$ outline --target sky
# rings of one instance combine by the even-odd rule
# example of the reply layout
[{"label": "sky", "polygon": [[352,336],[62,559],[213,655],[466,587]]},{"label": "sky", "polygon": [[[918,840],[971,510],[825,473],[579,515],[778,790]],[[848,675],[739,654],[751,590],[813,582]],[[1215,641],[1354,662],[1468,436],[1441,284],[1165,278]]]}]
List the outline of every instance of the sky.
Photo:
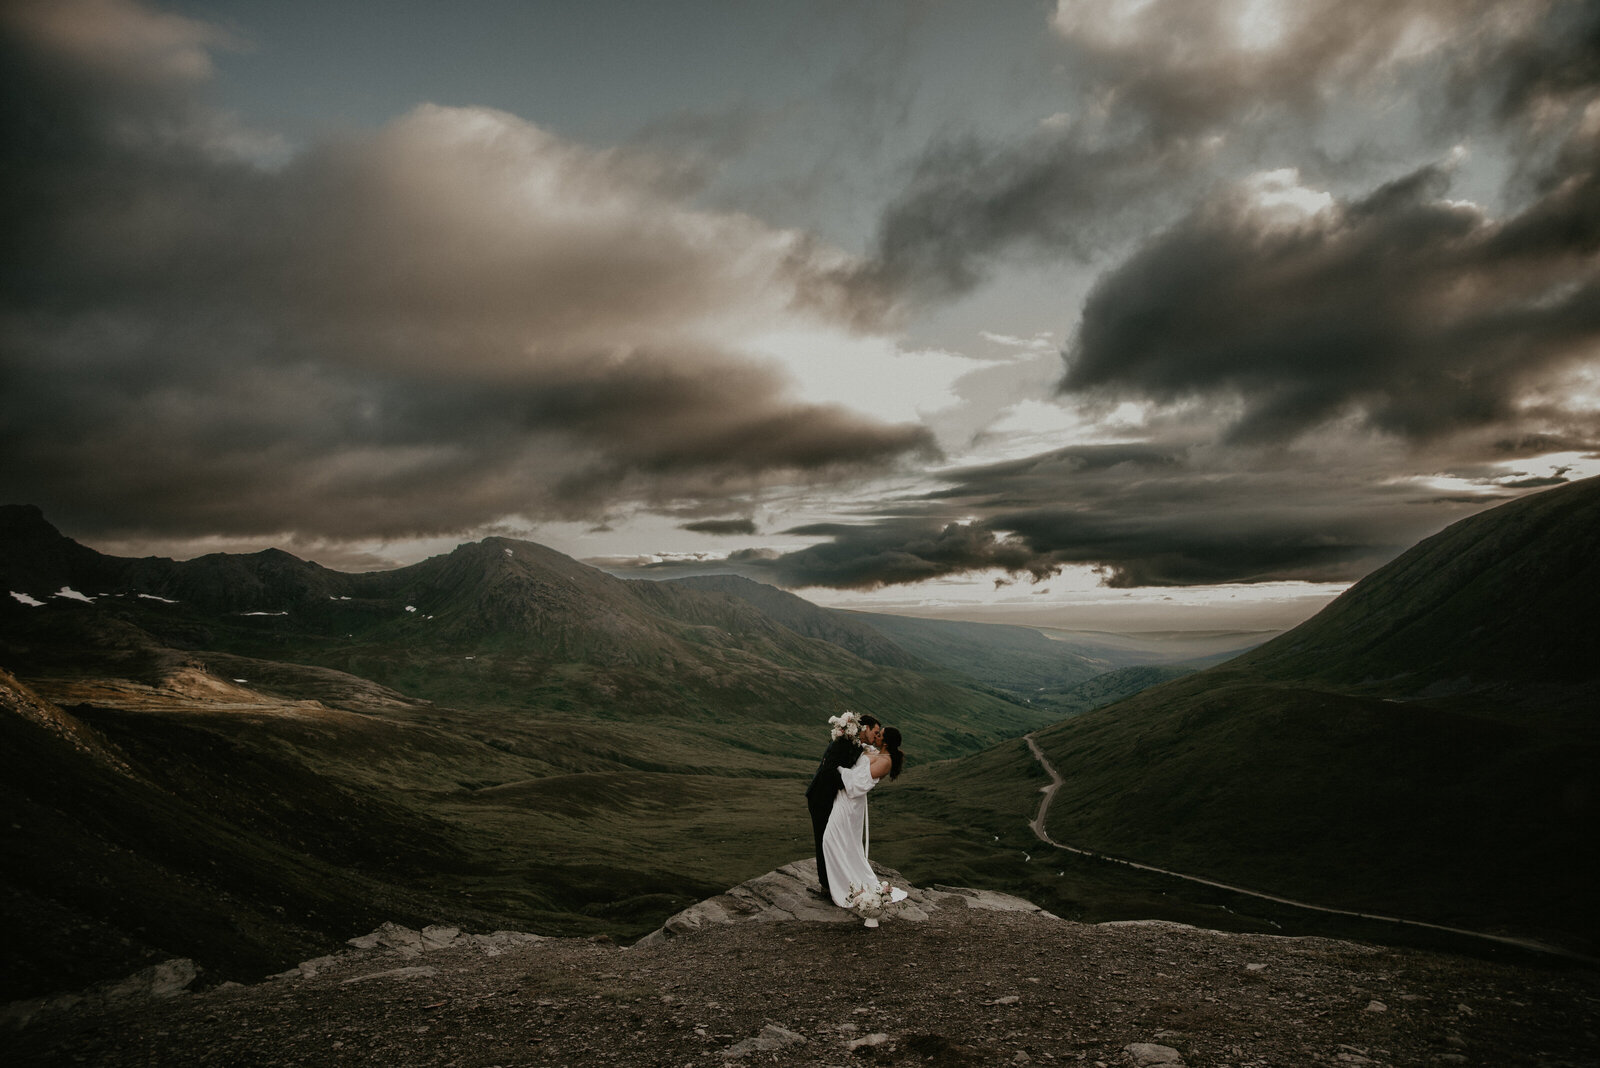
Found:
[{"label": "sky", "polygon": [[0,502],[37,504],[64,533],[107,553],[179,557],[274,546],[343,570],[399,566],[492,534],[535,540],[629,578],[734,571],[830,605],[1077,627],[1282,628],[1448,523],[1518,495],[1600,472],[1600,0],[1187,0],[674,2],[1,0]]}]

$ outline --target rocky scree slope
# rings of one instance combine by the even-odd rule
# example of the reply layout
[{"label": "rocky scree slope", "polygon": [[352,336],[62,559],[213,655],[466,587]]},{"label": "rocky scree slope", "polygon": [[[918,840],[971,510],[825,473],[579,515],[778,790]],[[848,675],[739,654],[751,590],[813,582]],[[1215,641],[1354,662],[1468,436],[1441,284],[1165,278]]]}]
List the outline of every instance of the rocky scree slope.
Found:
[{"label": "rocky scree slope", "polygon": [[1227,934],[1167,923],[1077,924],[1001,898],[950,889],[919,890],[914,912],[870,930],[823,904],[787,909],[809,871],[797,863],[723,895],[750,907],[701,923],[624,948],[608,942],[386,925],[335,953],[255,984],[199,989],[180,961],[123,987],[121,1000],[107,986],[71,1004],[10,1006],[0,1051],[11,1063],[124,1065],[299,1064],[338,1065],[691,1064],[976,1066],[1042,1064],[1232,1066],[1594,1065],[1600,985],[1593,970],[1495,962],[1322,939]]}]

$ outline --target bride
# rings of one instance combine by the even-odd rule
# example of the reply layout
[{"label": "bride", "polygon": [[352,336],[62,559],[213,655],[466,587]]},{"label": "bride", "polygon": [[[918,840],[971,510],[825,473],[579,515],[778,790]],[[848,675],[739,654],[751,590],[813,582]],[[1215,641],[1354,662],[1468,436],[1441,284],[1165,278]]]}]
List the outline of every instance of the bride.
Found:
[{"label": "bride", "polygon": [[[886,775],[892,780],[898,776],[903,765],[903,755],[900,750],[901,731],[890,726],[883,731],[883,751],[866,745],[854,766],[838,768],[842,782],[826,826],[822,842],[831,898],[838,907],[849,908],[852,888],[875,888],[881,885],[868,860],[867,793]],[[895,901],[904,898],[905,891],[895,889]]]}]

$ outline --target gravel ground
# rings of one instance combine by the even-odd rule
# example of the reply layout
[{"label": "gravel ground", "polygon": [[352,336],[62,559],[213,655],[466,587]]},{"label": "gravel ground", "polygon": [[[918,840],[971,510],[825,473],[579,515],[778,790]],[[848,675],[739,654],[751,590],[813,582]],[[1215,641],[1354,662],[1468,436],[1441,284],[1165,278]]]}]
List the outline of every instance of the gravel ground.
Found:
[{"label": "gravel ground", "polygon": [[424,953],[386,948],[353,949],[272,980],[135,1004],[42,1013],[24,1028],[0,1035],[0,1059],[11,1065],[451,1065],[456,1066],[957,1065],[1182,1063],[1190,1066],[1409,1065],[1600,1065],[1600,972],[1579,966],[1531,966],[1317,939],[1217,933],[1163,923],[1083,925],[1036,914],[980,911],[955,902],[933,908],[926,923],[887,919],[880,928],[789,920],[712,925],[659,943],[622,948],[603,940],[552,939],[497,945],[463,938]]}]

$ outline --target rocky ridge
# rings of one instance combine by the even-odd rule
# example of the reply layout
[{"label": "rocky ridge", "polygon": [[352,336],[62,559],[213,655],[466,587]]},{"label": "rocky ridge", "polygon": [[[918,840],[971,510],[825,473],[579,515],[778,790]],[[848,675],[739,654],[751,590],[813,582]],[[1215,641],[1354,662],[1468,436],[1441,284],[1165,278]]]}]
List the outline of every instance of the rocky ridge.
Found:
[{"label": "rocky ridge", "polygon": [[192,994],[193,970],[171,961],[138,982],[117,983],[66,1004],[10,1007],[0,1052],[12,1064],[462,1065],[974,1065],[1063,1063],[1101,1066],[1494,1065],[1592,1066],[1600,1063],[1600,978],[1592,969],[1461,957],[1322,939],[1228,934],[1157,921],[1086,925],[1062,920],[1013,897],[950,887],[915,888],[901,911],[871,931],[818,896],[808,862],[797,861],[675,915],[659,932],[627,948],[599,939],[548,938],[515,932],[474,935],[439,925],[415,931],[389,923],[330,954],[251,985],[227,984]]},{"label": "rocky ridge", "polygon": [[[860,923],[858,916],[838,908],[821,895],[814,859],[803,859],[766,873],[674,914],[658,929],[635,945],[651,945],[709,926],[732,923],[789,921],[843,924]],[[893,885],[907,890],[909,896],[892,911],[893,918],[901,922],[927,922],[933,911],[950,905],[991,911],[1033,913],[1055,918],[1029,901],[999,892],[938,885],[928,888],[915,888],[898,872],[874,863],[874,871]]]}]

